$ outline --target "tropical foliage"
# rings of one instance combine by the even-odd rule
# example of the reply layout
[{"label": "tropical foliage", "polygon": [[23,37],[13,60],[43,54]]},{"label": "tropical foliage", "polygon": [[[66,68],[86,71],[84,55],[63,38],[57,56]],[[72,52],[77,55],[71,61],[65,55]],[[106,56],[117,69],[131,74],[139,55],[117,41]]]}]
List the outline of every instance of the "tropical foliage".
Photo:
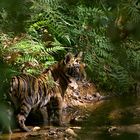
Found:
[{"label": "tropical foliage", "polygon": [[2,0],[0,3],[0,23],[1,25],[0,30],[1,34],[0,55],[2,62],[8,66],[8,69],[14,69],[15,73],[24,72],[34,74],[38,73],[58,60],[64,55],[66,51],[71,51],[73,52],[84,51],[84,60],[87,65],[87,75],[97,86],[99,88],[106,91],[115,92],[118,94],[122,94],[134,91],[135,93],[135,86],[137,86],[140,81],[140,46],[139,48],[140,40],[139,29],[140,19],[140,3],[136,0],[117,1],[113,2],[104,0],[96,1],[82,0],[78,1],[72,0],[67,1],[59,0],[12,0],[14,1],[6,0],[7,1]]}]

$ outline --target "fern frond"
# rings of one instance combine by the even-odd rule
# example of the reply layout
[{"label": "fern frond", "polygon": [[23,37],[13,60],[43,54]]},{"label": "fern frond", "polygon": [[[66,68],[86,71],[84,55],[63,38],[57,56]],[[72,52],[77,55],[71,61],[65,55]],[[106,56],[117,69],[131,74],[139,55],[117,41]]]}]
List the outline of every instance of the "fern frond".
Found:
[{"label": "fern frond", "polygon": [[[32,17],[33,22],[32,23],[29,29],[30,32],[34,32],[32,34],[36,32],[36,30],[47,29],[51,35],[61,42],[66,45],[70,45],[71,43],[69,38],[68,35],[66,28],[69,23],[66,21],[65,20],[62,15],[57,9],[59,6],[58,1],[53,0],[55,1],[52,7],[52,1],[47,0],[45,1],[39,1],[42,3],[44,2],[47,6],[47,7],[43,9],[42,8],[43,12],[34,17]],[[36,6],[35,6],[34,9],[38,7]],[[53,6],[56,5],[56,7]]]},{"label": "fern frond", "polygon": [[45,50],[42,44],[38,42],[32,41],[34,40],[30,40],[24,39],[26,40],[23,40],[13,45],[9,48],[9,51],[21,52],[27,54],[33,53],[37,53],[41,51],[45,52]]},{"label": "fern frond", "polygon": [[140,20],[140,14],[139,10],[140,6],[137,4],[137,0],[132,0],[128,1],[124,1],[126,2],[123,1],[120,5],[122,5],[119,7],[124,7],[120,9],[122,9],[129,20],[130,21],[134,23],[138,23]]}]

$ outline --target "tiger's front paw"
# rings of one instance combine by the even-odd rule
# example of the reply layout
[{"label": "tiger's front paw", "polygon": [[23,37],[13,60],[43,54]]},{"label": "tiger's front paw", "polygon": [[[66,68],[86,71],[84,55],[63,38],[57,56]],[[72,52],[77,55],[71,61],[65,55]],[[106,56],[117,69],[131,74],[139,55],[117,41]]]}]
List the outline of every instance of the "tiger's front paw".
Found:
[{"label": "tiger's front paw", "polygon": [[27,132],[32,131],[28,128],[27,128],[25,124],[26,118],[24,115],[18,114],[17,118],[18,122],[18,123],[20,127],[23,131]]}]

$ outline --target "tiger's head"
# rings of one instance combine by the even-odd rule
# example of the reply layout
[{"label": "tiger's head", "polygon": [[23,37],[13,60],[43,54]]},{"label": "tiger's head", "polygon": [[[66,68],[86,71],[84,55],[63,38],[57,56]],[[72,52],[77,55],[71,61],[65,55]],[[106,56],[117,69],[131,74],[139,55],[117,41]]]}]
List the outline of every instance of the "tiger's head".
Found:
[{"label": "tiger's head", "polygon": [[67,77],[72,78],[76,79],[74,80],[79,80],[83,79],[83,78],[85,75],[85,68],[84,70],[85,66],[85,63],[82,62],[82,55],[83,53],[81,52],[79,53],[75,55],[74,55],[70,53],[66,54],[65,59],[63,61],[64,67],[63,71]]}]

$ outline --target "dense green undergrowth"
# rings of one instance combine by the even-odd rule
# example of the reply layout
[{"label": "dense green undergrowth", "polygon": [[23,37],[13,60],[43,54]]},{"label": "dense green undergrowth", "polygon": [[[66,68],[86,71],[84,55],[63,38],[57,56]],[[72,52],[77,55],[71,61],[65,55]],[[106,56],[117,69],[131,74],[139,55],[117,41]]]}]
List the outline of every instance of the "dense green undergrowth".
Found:
[{"label": "dense green undergrowth", "polygon": [[118,94],[122,94],[136,92],[135,88],[139,82],[140,76],[139,72],[140,70],[140,54],[139,41],[140,37],[138,33],[139,29],[140,17],[139,11],[140,3],[134,0],[128,1],[118,1],[113,3],[111,2],[103,1],[97,2],[96,0],[92,2],[83,0],[77,1],[69,0],[71,1],[55,0],[43,0],[21,1],[21,0],[8,3],[9,0],[0,2],[0,15],[1,17],[0,22],[1,26],[0,31],[0,38],[1,42],[0,47],[0,55],[1,59],[8,67],[8,69],[15,69],[10,72],[22,73],[20,72],[35,74],[39,73],[43,70],[62,58],[67,51],[71,51],[75,53],[82,51],[84,52],[84,60],[87,65],[86,69],[88,78],[96,84],[97,88],[110,92],[115,92]]}]

